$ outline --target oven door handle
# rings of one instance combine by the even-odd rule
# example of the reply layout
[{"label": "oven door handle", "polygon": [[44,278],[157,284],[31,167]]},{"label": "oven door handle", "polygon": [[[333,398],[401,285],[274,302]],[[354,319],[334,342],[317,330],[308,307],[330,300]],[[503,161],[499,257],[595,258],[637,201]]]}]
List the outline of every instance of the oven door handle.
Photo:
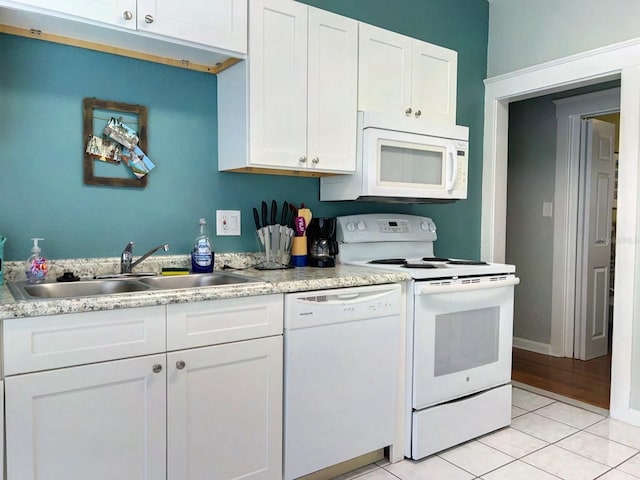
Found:
[{"label": "oven door handle", "polygon": [[520,283],[520,279],[516,276],[494,281],[483,281],[476,283],[466,283],[442,284],[429,284],[421,285],[420,283],[416,283],[415,294],[419,295],[440,294],[444,293],[463,292],[485,289],[505,287],[518,285]]}]

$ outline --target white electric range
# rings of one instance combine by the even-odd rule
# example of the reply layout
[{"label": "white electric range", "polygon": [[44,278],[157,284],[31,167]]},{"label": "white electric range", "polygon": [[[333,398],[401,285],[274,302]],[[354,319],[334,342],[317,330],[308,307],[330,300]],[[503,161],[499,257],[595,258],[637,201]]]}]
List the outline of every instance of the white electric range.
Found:
[{"label": "white electric range", "polygon": [[428,217],[398,214],[364,214],[338,217],[336,233],[339,249],[339,262],[387,270],[403,270],[411,275],[407,297],[406,447],[404,456],[419,459],[510,424],[511,418],[511,360],[514,286],[519,283],[514,266],[476,261],[443,259],[434,256],[434,243],[437,238],[435,223]]}]

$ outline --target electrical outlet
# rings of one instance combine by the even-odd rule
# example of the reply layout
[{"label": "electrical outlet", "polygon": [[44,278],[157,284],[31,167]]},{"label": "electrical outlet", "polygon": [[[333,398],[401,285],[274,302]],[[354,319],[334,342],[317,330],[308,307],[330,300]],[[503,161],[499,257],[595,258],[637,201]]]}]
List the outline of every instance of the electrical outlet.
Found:
[{"label": "electrical outlet", "polygon": [[241,236],[241,212],[237,210],[216,210],[216,236]]},{"label": "electrical outlet", "polygon": [[543,217],[552,217],[553,215],[553,203],[551,202],[544,202],[543,205],[543,209],[542,213]]}]

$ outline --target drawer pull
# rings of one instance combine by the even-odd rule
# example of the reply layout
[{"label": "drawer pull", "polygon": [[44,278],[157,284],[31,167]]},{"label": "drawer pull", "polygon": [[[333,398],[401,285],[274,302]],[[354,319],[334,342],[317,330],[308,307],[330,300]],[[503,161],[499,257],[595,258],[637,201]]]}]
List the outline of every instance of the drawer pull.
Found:
[{"label": "drawer pull", "polygon": [[180,369],[184,369],[186,365],[185,362],[180,360],[176,362],[176,368],[182,370]]},{"label": "drawer pull", "polygon": [[132,12],[127,10],[123,12],[123,16],[124,20],[128,21],[132,20],[133,16]]},{"label": "drawer pull", "polygon": [[144,19],[146,24],[152,24],[154,21],[154,17],[151,15],[145,15]]},{"label": "drawer pull", "polygon": [[152,368],[152,371],[155,373],[159,373],[161,372],[163,367],[162,366],[161,364],[154,364]]}]

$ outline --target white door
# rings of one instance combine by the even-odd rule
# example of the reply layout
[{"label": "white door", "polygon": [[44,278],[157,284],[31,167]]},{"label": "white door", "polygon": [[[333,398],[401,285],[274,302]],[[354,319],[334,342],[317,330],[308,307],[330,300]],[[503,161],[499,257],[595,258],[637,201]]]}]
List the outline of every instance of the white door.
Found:
[{"label": "white door", "polygon": [[307,165],[309,169],[335,170],[345,172],[355,172],[357,113],[358,76],[358,21],[309,6],[308,69],[308,158]]},{"label": "white door", "polygon": [[586,360],[607,354],[608,344],[609,281],[611,254],[611,223],[615,165],[614,161],[615,125],[593,119],[583,120],[581,132],[585,155],[583,159],[584,170],[582,194],[579,201],[582,214],[579,219],[579,238],[582,244],[578,246],[578,261],[575,329],[575,350],[579,359]]},{"label": "white door", "polygon": [[116,25],[125,28],[136,30],[136,0],[68,0],[62,1],[42,0],[15,0],[15,3],[35,7],[34,11],[41,11],[56,12],[81,18],[95,21],[111,25]]},{"label": "white door", "polygon": [[247,0],[185,0],[178,2],[167,0],[138,0],[137,28],[141,31],[146,31],[179,39],[242,53],[247,53]]},{"label": "white door", "polygon": [[168,423],[168,480],[242,479],[251,480],[280,480],[282,472],[282,335],[260,339],[244,341],[209,347],[167,353],[168,379],[167,407]]},{"label": "white door", "polygon": [[250,10],[249,61],[250,135],[250,147],[251,163],[257,165],[288,167],[297,169],[307,161],[307,16],[308,6],[288,0],[252,0]]},{"label": "white door", "polygon": [[7,480],[111,480],[116,479],[139,480],[158,480],[166,477],[166,393],[165,355],[163,354],[15,376],[5,378],[6,436]]},{"label": "white door", "polygon": [[359,29],[359,56],[358,109],[364,111],[370,111],[390,113],[401,115],[411,107],[411,65],[412,59],[411,52],[413,39],[400,34],[369,25],[361,23]]},{"label": "white door", "polygon": [[457,52],[438,46],[417,40],[413,42],[412,53],[412,108],[414,117],[445,122],[454,125],[456,121],[457,75]]}]

